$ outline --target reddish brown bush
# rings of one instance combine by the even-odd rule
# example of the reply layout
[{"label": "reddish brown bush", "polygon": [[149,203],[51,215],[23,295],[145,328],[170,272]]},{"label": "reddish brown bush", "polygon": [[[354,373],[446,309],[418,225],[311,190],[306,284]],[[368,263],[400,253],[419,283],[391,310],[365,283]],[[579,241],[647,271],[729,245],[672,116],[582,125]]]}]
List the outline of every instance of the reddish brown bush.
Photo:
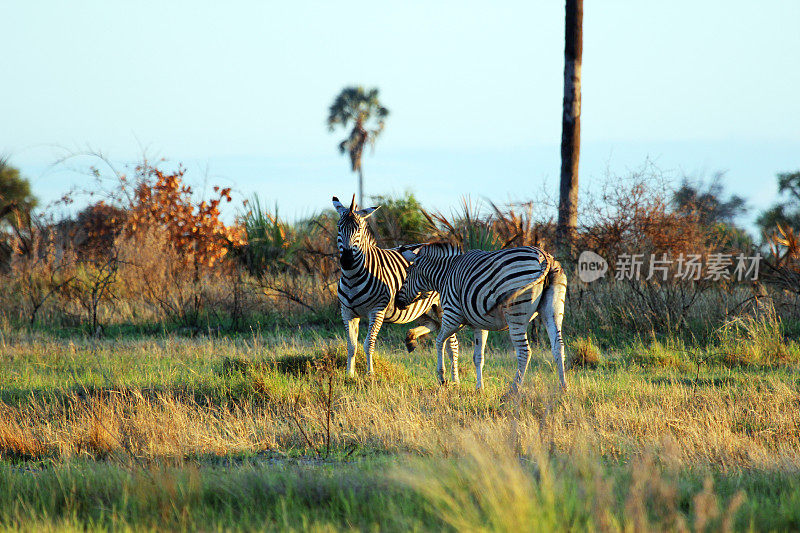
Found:
[{"label": "reddish brown bush", "polygon": [[144,227],[153,227],[166,232],[170,245],[174,247],[186,264],[192,264],[196,266],[212,266],[227,254],[231,246],[238,246],[245,243],[244,235],[240,228],[233,226],[226,226],[220,218],[219,204],[223,201],[231,202],[230,188],[213,187],[216,197],[208,201],[194,202],[192,198],[192,188],[183,182],[185,171],[182,167],[171,173],[165,172],[156,167],[145,163],[135,168],[140,180],[135,191],[135,197],[127,227],[128,233],[133,233]]}]

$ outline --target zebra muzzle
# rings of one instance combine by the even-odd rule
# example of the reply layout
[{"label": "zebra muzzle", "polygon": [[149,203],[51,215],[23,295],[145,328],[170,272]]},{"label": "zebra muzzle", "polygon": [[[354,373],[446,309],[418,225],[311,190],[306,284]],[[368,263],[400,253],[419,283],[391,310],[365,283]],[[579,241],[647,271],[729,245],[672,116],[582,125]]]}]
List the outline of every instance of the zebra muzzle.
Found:
[{"label": "zebra muzzle", "polygon": [[346,249],[341,252],[340,258],[340,263],[344,268],[349,269],[353,267],[355,262],[354,254],[351,249]]}]

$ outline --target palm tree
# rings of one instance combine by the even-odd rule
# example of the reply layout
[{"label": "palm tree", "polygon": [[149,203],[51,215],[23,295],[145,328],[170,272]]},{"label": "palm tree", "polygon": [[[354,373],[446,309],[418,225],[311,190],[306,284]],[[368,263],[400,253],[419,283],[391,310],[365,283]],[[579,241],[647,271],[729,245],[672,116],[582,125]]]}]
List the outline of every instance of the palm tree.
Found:
[{"label": "palm tree", "polygon": [[31,194],[29,181],[21,175],[18,169],[10,165],[7,158],[0,156],[0,230],[7,224],[14,224],[10,217],[16,215],[16,223],[20,223],[20,218],[27,220],[31,210],[37,205],[37,199]]},{"label": "palm tree", "polygon": [[582,36],[583,0],[566,0],[565,27],[565,60],[562,126],[560,198],[557,231],[558,247],[565,252],[571,252],[577,223],[578,179],[580,144]]},{"label": "palm tree", "polygon": [[379,91],[376,87],[367,91],[361,86],[351,86],[343,89],[330,107],[327,122],[330,131],[334,131],[337,126],[347,128],[352,121],[353,126],[349,136],[342,141],[339,145],[340,152],[349,154],[351,165],[351,171],[358,172],[359,180],[359,204],[363,206],[363,181],[362,156],[365,145],[369,143],[374,147],[375,142],[385,125],[385,119],[389,113],[388,109],[381,105],[378,98]]}]

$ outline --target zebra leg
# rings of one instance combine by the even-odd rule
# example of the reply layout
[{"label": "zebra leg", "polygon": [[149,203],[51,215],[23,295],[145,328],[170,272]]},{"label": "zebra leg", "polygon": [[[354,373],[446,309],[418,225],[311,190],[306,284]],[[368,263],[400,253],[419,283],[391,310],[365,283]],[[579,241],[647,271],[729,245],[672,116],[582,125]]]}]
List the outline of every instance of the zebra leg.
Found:
[{"label": "zebra leg", "polygon": [[457,331],[461,328],[461,324],[451,317],[449,321],[446,316],[442,321],[442,324],[437,335],[436,341],[437,357],[437,377],[441,385],[445,383],[444,370],[444,343],[454,336]]},{"label": "zebra leg", "polygon": [[357,344],[360,318],[354,315],[349,310],[342,306],[342,316],[347,332],[347,362],[346,371],[348,376],[354,376],[355,372],[354,364],[355,360],[355,353],[357,349]]},{"label": "zebra leg", "polygon": [[450,354],[451,366],[451,379],[456,385],[460,382],[459,378],[458,363],[459,352],[457,336],[453,333],[448,340],[448,345],[447,347]]},{"label": "zebra leg", "polygon": [[409,353],[414,351],[418,344],[418,340],[428,334],[440,327],[442,311],[439,305],[434,304],[421,318],[421,325],[410,330],[407,335],[405,341],[406,348]]},{"label": "zebra leg", "polygon": [[566,391],[567,385],[565,380],[564,365],[564,343],[562,337],[562,324],[564,312],[565,299],[567,287],[567,280],[565,274],[561,273],[550,285],[544,292],[541,303],[539,307],[551,342],[551,348],[562,389]]},{"label": "zebra leg", "polygon": [[409,330],[405,340],[405,345],[409,353],[414,351],[418,344],[417,338],[418,339],[426,335],[432,331],[430,328],[423,324],[423,325],[413,328]]},{"label": "zebra leg", "polygon": [[517,393],[525,375],[530,358],[530,348],[528,343],[527,332],[528,321],[523,323],[512,322],[508,323],[510,337],[517,354],[518,364],[518,369],[514,379],[511,385],[511,393]]},{"label": "zebra leg", "polygon": [[474,332],[474,353],[473,360],[475,365],[476,375],[476,389],[480,391],[483,387],[482,382],[482,372],[484,364],[484,350],[488,335],[488,330],[480,330],[476,329]]},{"label": "zebra leg", "polygon": [[385,314],[385,309],[381,310],[371,312],[369,318],[369,327],[368,334],[365,340],[364,346],[364,350],[366,354],[366,358],[367,374],[373,374],[373,366],[372,357],[377,336],[382,326]]}]

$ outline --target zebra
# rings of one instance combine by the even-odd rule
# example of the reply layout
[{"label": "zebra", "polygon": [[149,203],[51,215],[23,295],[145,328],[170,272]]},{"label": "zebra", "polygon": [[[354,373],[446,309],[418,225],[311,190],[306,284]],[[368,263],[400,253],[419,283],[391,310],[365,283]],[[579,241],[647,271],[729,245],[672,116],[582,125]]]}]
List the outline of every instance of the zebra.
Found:
[{"label": "zebra", "polygon": [[[410,330],[406,339],[406,346],[411,352],[416,345],[416,340],[437,328],[438,317],[435,313],[438,309],[439,295],[431,291],[424,293],[412,304],[400,310],[394,304],[395,296],[406,276],[410,264],[401,253],[406,247],[395,249],[380,249],[367,226],[367,220],[380,206],[358,210],[354,194],[350,207],[346,208],[336,197],[332,198],[333,205],[339,214],[337,244],[340,256],[341,276],[338,286],[338,295],[342,317],[347,333],[347,373],[350,377],[355,375],[354,360],[357,344],[360,318],[369,319],[369,329],[364,344],[368,375],[373,372],[372,357],[377,336],[384,322],[397,323],[407,323],[421,317],[423,324]],[[449,351],[457,353],[457,339],[449,342]]]},{"label": "zebra", "polygon": [[[536,247],[522,247],[491,251],[471,250],[463,254],[458,247],[445,243],[433,243],[403,250],[403,256],[413,264],[396,298],[396,306],[401,307],[411,304],[417,295],[429,291],[439,291],[443,310],[441,327],[437,336],[437,378],[445,384],[442,344],[466,324],[475,328],[475,350],[476,386],[479,391],[482,387],[483,353],[487,330],[501,330],[507,327],[518,358],[518,368],[509,393],[516,393],[521,385],[530,359],[527,331],[528,323],[538,314],[542,314],[551,342],[551,347],[562,389],[567,387],[564,374],[564,345],[561,332],[567,283],[567,278],[560,264],[551,255]],[[451,360],[451,380],[458,383],[458,356]]]}]

